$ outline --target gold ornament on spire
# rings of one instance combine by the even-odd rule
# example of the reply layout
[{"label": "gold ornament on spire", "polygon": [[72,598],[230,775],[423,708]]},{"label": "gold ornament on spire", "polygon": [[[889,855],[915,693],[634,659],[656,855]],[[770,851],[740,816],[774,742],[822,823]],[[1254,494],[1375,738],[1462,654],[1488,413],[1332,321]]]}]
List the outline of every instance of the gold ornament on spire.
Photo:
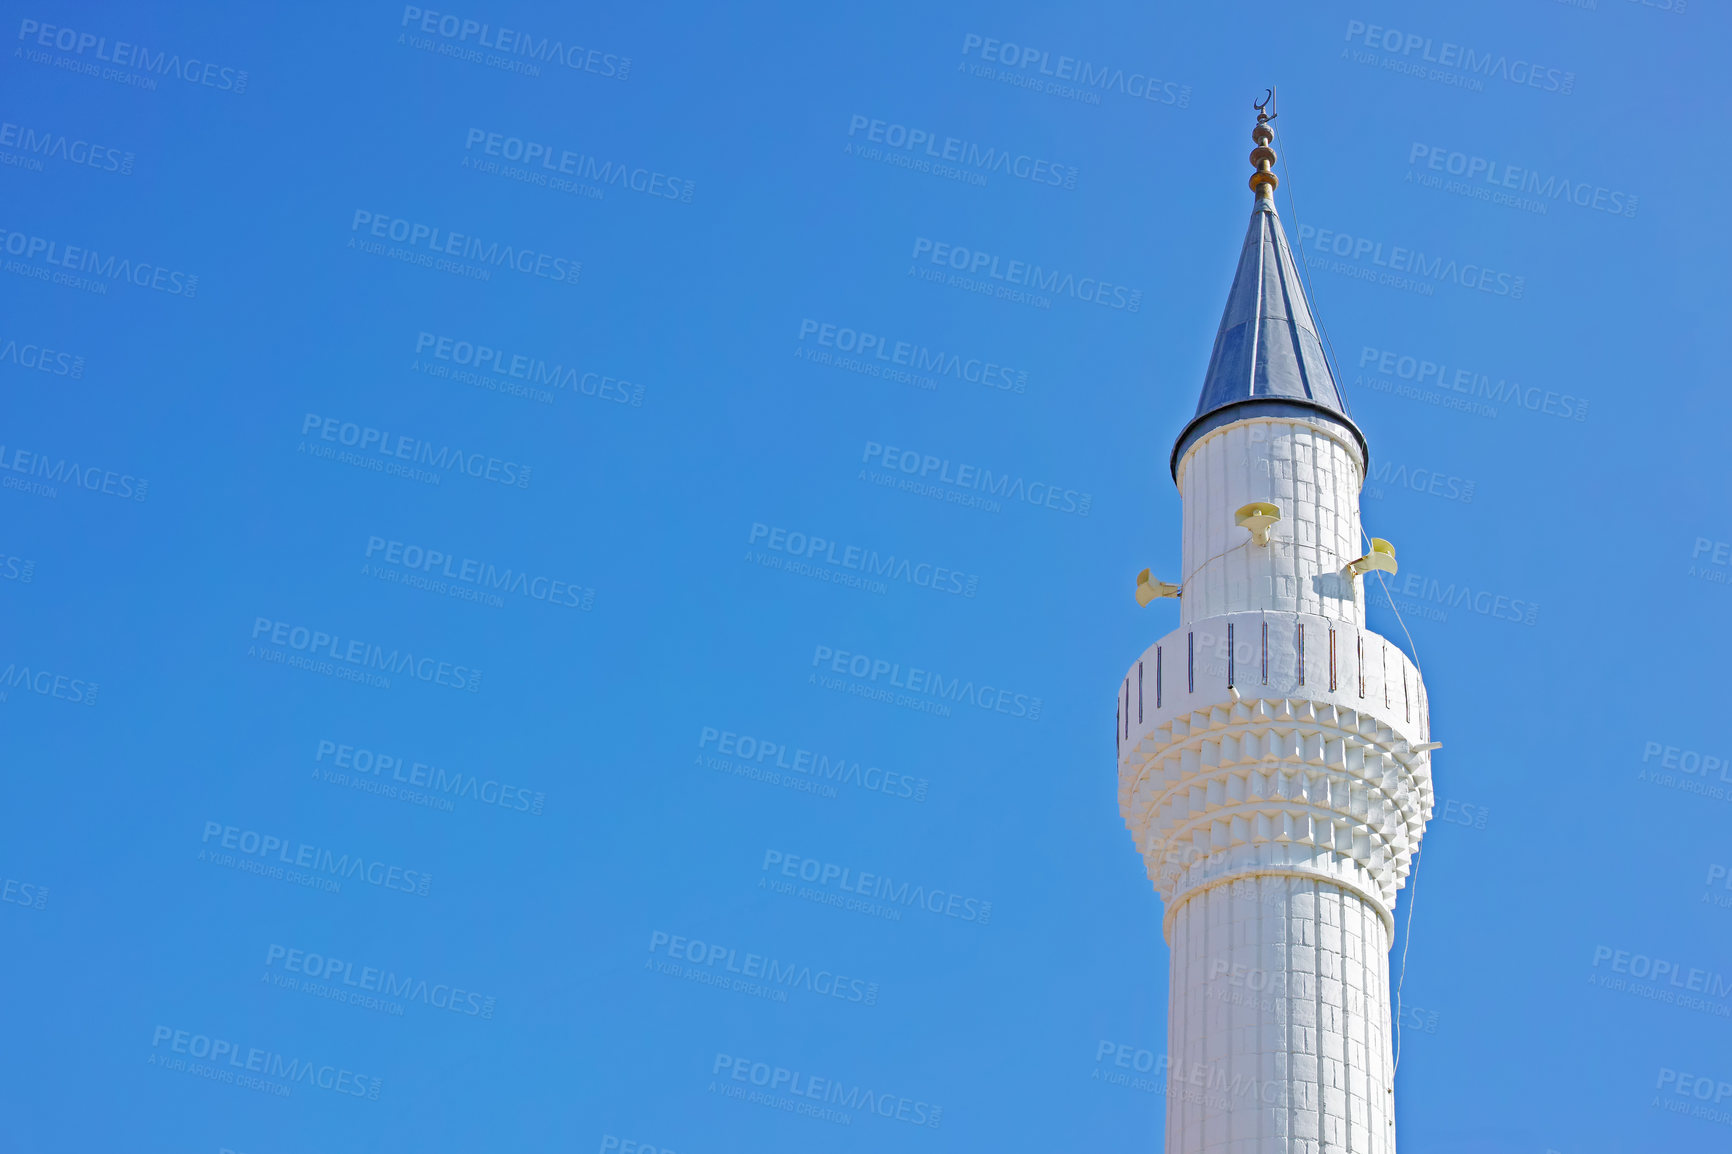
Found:
[{"label": "gold ornament on spire", "polygon": [[1267,110],[1273,105],[1275,94],[1273,89],[1269,89],[1264,101],[1253,105],[1257,112],[1257,123],[1252,132],[1252,137],[1256,146],[1250,154],[1249,161],[1257,169],[1250,178],[1249,185],[1259,200],[1267,199],[1273,204],[1273,191],[1279,184],[1278,178],[1272,170],[1277,157],[1276,153],[1269,145],[1275,135],[1269,124],[1277,115]]}]

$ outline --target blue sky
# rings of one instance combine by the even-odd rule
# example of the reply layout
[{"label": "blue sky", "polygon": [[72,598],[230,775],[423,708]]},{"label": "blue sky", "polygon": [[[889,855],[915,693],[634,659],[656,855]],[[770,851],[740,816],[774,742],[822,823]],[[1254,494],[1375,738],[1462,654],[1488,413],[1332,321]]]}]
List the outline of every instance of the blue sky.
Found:
[{"label": "blue sky", "polygon": [[[1424,844],[1405,980],[1397,1120],[1404,1151],[1590,1154],[1723,1145],[1727,1118],[1688,1113],[1731,1077],[1732,907],[1723,698],[1732,558],[1717,306],[1726,242],[1702,221],[1724,179],[1723,16],[1704,4],[1510,5],[903,6],[842,13],[477,4],[472,7],[12,5],[0,137],[4,669],[3,971],[14,996],[0,1095],[16,1150],[242,1151],[671,1149],[675,1151],[1158,1148],[1162,1096],[1110,1081],[1111,1054],[1164,1051],[1167,960],[1158,903],[1118,815],[1110,717],[1123,668],[1175,623],[1173,605],[1135,606],[1133,574],[1177,572],[1179,504],[1166,455],[1194,405],[1248,216],[1251,102],[1278,84],[1283,213],[1374,462],[1364,520],[1400,550],[1402,627],[1380,606],[1371,623],[1418,657],[1431,692],[1439,806]],[[757,1062],[914,1102],[934,1125],[856,1114],[845,1125],[729,1097],[735,1064]],[[970,703],[910,708],[849,691],[859,657],[975,685]],[[932,910],[847,908],[864,873],[946,896]],[[749,956],[801,974],[784,1000],[707,983]],[[955,281],[964,264],[990,289],[1014,284],[1013,262],[1062,271],[1070,292],[998,297]],[[782,891],[808,860],[831,904]],[[996,505],[970,485],[985,470],[1015,481]],[[859,574],[867,552],[899,558],[887,580]],[[809,790],[820,757],[845,780]]]}]

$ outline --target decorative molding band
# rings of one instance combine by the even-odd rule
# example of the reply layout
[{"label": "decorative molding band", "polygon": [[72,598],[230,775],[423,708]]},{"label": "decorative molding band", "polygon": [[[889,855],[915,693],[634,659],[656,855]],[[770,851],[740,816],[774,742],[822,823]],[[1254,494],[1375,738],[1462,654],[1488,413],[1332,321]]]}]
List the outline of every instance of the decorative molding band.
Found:
[{"label": "decorative molding band", "polygon": [[[1423,683],[1407,658],[1376,633],[1309,615],[1257,612],[1210,618],[1177,630],[1149,649],[1122,686],[1118,723],[1120,811],[1167,909],[1164,925],[1169,930],[1175,910],[1192,896],[1237,878],[1279,874],[1326,882],[1365,897],[1391,931],[1397,891],[1403,886],[1434,806]],[[1203,662],[1196,659],[1198,634],[1212,638]],[[1291,637],[1286,647],[1270,645],[1270,637]],[[1216,636],[1226,651],[1213,651]]]}]

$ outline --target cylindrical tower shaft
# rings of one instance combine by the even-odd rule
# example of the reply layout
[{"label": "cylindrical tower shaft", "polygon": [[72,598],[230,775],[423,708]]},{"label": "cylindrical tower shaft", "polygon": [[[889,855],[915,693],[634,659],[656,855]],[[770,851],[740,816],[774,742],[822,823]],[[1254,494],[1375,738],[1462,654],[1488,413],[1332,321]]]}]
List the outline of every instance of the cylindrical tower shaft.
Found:
[{"label": "cylindrical tower shaft", "polygon": [[1174,1092],[1167,1104],[1167,1152],[1222,1151],[1387,1154],[1395,1149],[1390,1088],[1393,1078],[1387,986],[1388,935],[1376,909],[1363,897],[1325,882],[1269,875],[1244,878],[1199,893],[1180,905],[1173,920],[1168,1050]]}]

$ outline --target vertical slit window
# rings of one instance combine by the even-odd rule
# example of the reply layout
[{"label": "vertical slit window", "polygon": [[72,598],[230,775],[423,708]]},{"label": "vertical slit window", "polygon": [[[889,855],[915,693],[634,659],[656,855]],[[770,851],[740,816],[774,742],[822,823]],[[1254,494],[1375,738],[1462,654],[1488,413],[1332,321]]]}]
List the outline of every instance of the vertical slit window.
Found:
[{"label": "vertical slit window", "polygon": [[1187,673],[1188,693],[1194,693],[1194,632],[1187,632]]},{"label": "vertical slit window", "polygon": [[1363,643],[1363,635],[1359,634],[1356,641],[1357,649],[1357,663],[1359,687],[1359,698],[1365,698],[1365,677]]},{"label": "vertical slit window", "polygon": [[1410,698],[1407,680],[1404,667],[1402,675],[1404,695],[1404,720],[1410,722],[1411,720],[1410,705]]},{"label": "vertical slit window", "polygon": [[1382,646],[1382,658],[1383,682],[1385,702],[1385,707],[1390,706],[1390,699],[1389,680],[1387,676],[1387,662],[1388,646],[1385,642]]},{"label": "vertical slit window", "polygon": [[1129,678],[1127,677],[1124,683],[1124,699],[1122,705],[1122,710],[1124,735],[1128,740],[1129,722],[1130,724],[1129,711]]},{"label": "vertical slit window", "polygon": [[1157,668],[1156,672],[1157,694],[1157,710],[1162,707],[1163,666],[1162,653],[1162,647],[1157,645]]},{"label": "vertical slit window", "polygon": [[1144,695],[1143,682],[1143,661],[1139,660],[1137,670],[1138,690],[1138,701],[1137,720],[1139,725],[1143,723],[1143,699]]},{"label": "vertical slit window", "polygon": [[1328,632],[1328,654],[1329,688],[1332,693],[1337,687],[1336,636],[1335,630],[1331,627]]},{"label": "vertical slit window", "polygon": [[1266,620],[1262,623],[1261,636],[1261,680],[1264,685],[1268,685],[1268,664],[1269,660],[1268,637],[1268,624]]},{"label": "vertical slit window", "polygon": [[1297,666],[1298,684],[1303,686],[1305,682],[1304,637],[1303,624],[1299,623],[1297,627],[1297,637],[1296,641],[1297,653]]},{"label": "vertical slit window", "polygon": [[1227,627],[1227,644],[1228,648],[1227,665],[1227,684],[1230,689],[1235,685],[1235,642],[1234,625],[1230,622]]}]

